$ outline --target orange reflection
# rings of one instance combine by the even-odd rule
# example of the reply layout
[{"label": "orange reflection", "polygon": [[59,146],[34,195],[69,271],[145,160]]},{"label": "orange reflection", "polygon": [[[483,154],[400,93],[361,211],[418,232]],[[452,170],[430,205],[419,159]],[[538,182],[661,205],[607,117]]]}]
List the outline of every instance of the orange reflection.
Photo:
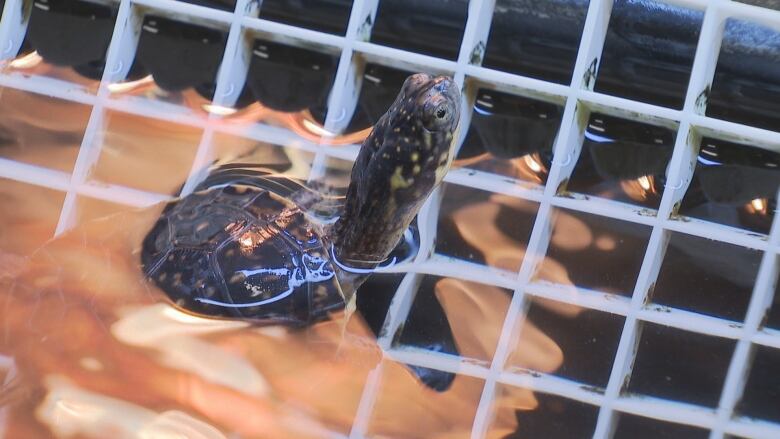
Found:
[{"label": "orange reflection", "polygon": [[[323,125],[316,121],[309,110],[290,113],[277,111],[255,102],[242,109],[216,105],[193,90],[187,90],[181,93],[183,102],[189,108],[223,117],[218,123],[235,124],[242,124],[265,123],[276,124],[288,129],[308,141],[318,143],[333,145],[359,144],[370,134],[371,128],[351,133],[341,134],[330,132]],[[145,95],[152,98],[161,92],[155,84],[151,75],[140,80],[110,84],[108,89],[118,95],[122,94]]]},{"label": "orange reflection", "polygon": [[545,166],[539,153],[534,153],[511,159],[498,159],[490,153],[484,153],[477,156],[463,159],[455,159],[453,163],[453,167],[463,167],[495,173],[533,182],[539,184],[544,182],[544,177],[549,173],[549,169]]},{"label": "orange reflection", "polygon": [[292,113],[277,111],[264,106],[260,103],[255,102],[242,109],[214,106],[206,99],[192,91],[185,91],[184,95],[185,101],[190,108],[200,108],[221,116],[228,116],[221,123],[239,124],[264,123],[278,124],[306,140],[312,142],[334,145],[359,144],[367,137],[371,130],[370,128],[352,133],[342,134],[332,133],[325,129],[323,125],[316,121],[309,110],[304,110]]},{"label": "orange reflection", "polygon": [[642,176],[636,179],[630,180],[623,180],[619,182],[622,189],[632,200],[639,201],[644,201],[653,196],[657,196],[658,194],[655,187],[655,177],[651,175],[646,176]]},{"label": "orange reflection", "polygon": [[746,210],[751,214],[761,214],[766,215],[768,207],[768,200],[765,198],[755,198],[745,205]]},{"label": "orange reflection", "polygon": [[83,76],[77,73],[70,67],[60,66],[49,63],[35,51],[19,56],[12,60],[5,62],[0,62],[0,68],[6,71],[15,72],[20,72],[27,75],[43,76],[65,81],[85,87],[92,91],[96,90],[99,84],[99,81]]}]

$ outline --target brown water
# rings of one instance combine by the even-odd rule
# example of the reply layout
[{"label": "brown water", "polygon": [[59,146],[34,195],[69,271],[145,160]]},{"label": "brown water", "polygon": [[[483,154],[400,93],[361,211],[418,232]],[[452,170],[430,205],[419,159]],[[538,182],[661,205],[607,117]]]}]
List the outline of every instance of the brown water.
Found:
[{"label": "brown water", "polygon": [[[385,359],[360,315],[355,315],[344,328],[342,320],[328,321],[304,330],[252,327],[243,322],[197,318],[174,309],[165,299],[165,295],[143,279],[139,266],[140,242],[161,212],[161,205],[139,210],[79,195],[76,202],[78,227],[50,242],[64,198],[63,192],[8,180],[0,181],[0,328],[0,424],[7,437],[326,437],[349,434],[369,374],[381,364],[380,392],[367,429],[380,437],[468,437],[484,382],[459,375],[448,391],[441,393],[425,388],[406,366]],[[104,146],[87,179],[162,193],[173,190],[189,169],[197,129],[111,112],[98,139]],[[455,340],[464,355],[489,359],[494,351],[509,299],[504,291],[455,280],[438,282],[435,289],[446,314],[460,317],[452,324]],[[30,119],[28,124],[9,125],[14,145],[3,150],[7,157],[48,167],[59,162],[60,154],[78,151],[83,124],[76,119],[54,120]],[[287,149],[224,135],[215,154],[221,157],[244,155],[267,163],[289,155]],[[519,355],[537,357],[541,349],[551,360],[537,364],[541,370],[552,370],[561,358],[552,341],[539,334],[526,345],[540,345]],[[37,105],[54,110],[49,99],[5,89],[3,103],[25,102],[20,111]],[[529,409],[535,406],[533,392],[514,388],[501,401],[511,407]],[[511,410],[497,417],[494,427],[496,436],[513,431],[517,422]],[[311,160],[303,155],[290,172],[294,175],[306,175]],[[59,140],[50,146],[39,141],[17,142],[30,134]],[[9,120],[22,117],[9,105],[3,109]],[[328,165],[342,175],[343,163],[336,161]],[[481,313],[464,313],[463,309],[480,309]],[[68,113],[68,104],[55,113]]]},{"label": "brown water", "polygon": [[[242,322],[199,318],[179,312],[163,300],[165,296],[142,278],[138,265],[139,244],[161,209],[157,207],[141,211],[126,212],[89,222],[42,247],[25,261],[4,252],[5,263],[0,288],[2,292],[0,352],[14,364],[3,388],[3,401],[7,414],[6,437],[78,436],[83,437],[136,437],[137,431],[148,431],[151,437],[171,437],[161,433],[213,438],[237,432],[241,437],[327,437],[333,432],[349,433],[367,375],[383,358],[361,319],[351,319],[344,335],[339,321],[326,322],[305,330],[291,331],[280,328],[254,328]],[[382,380],[393,387],[380,400],[382,417],[371,422],[371,430],[400,437],[433,437],[440,432],[470,434],[472,416],[454,416],[474,409],[468,402],[481,394],[483,384],[473,379],[457,379],[450,391],[439,393],[424,389],[403,366],[385,360]],[[491,300],[461,287],[460,294],[443,301],[444,310],[478,305],[488,311],[495,300],[507,300],[505,295]],[[496,340],[479,340],[479,318],[468,323],[473,332],[456,331],[455,336],[469,349],[492,349]],[[516,391],[516,405],[526,407],[534,405],[530,391]],[[497,428],[513,429],[511,419],[499,420]]]}]

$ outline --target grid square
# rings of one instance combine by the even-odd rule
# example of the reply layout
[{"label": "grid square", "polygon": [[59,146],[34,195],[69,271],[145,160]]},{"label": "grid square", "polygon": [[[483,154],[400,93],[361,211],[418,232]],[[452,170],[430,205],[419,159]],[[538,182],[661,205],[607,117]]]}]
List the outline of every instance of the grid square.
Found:
[{"label": "grid square", "polygon": [[[508,386],[502,386],[500,395],[494,409],[497,413],[497,418],[500,422],[503,417],[511,416],[513,410],[516,421],[515,432],[502,437],[506,439],[532,439],[541,438],[576,439],[592,437],[595,427],[599,408],[590,404],[547,393],[527,391],[526,401],[518,400],[523,394],[518,394],[520,389],[513,389]],[[524,402],[526,406],[520,406]]]},{"label": "grid square", "polygon": [[112,36],[117,14],[118,4],[102,3],[74,0],[36,0],[32,2],[25,41],[28,50],[23,50],[18,58],[7,65],[6,73],[17,72],[29,75],[39,75],[67,81],[77,85],[84,91],[96,92],[105,66],[106,53]]},{"label": "grid square", "polygon": [[570,84],[584,25],[589,0],[562,1],[558,0],[539,2],[528,0],[497,0],[482,66],[562,84]]},{"label": "grid square", "polygon": [[[8,88],[0,88],[0,157],[71,173],[74,166],[91,111],[89,106],[34,93]],[[50,116],[45,118],[37,117],[44,113]]]},{"label": "grid square", "polygon": [[394,101],[406,78],[414,72],[386,66],[374,63],[367,63],[362,76],[360,93],[354,113],[347,129],[348,132],[358,131],[372,127],[387,110]]},{"label": "grid square", "polygon": [[762,255],[761,251],[678,233],[672,233],[651,298],[652,302],[737,321],[743,320],[749,303]]},{"label": "grid square", "polygon": [[[653,104],[682,109],[686,92],[703,18],[703,12],[654,1],[616,0],[613,6],[595,87],[596,91]],[[657,32],[663,26],[663,35]]]},{"label": "grid square", "polygon": [[221,64],[227,40],[228,32],[224,25],[182,17],[174,19],[163,13],[139,11],[144,14],[132,67],[125,82],[112,84],[108,87],[115,99],[126,95],[142,97],[188,108],[199,113],[213,99],[216,88],[216,77]]},{"label": "grid square", "polygon": [[780,368],[780,350],[764,346],[756,346],[755,355],[743,395],[736,411],[742,415],[776,422],[780,422],[780,385],[780,377],[777,372]]},{"label": "grid square", "polygon": [[651,231],[650,227],[606,217],[565,209],[555,209],[552,237],[545,257],[539,266],[534,279],[570,286],[574,286],[627,296],[631,295],[640,269]]},{"label": "grid square", "polygon": [[468,435],[471,431],[473,421],[483,386],[483,380],[458,374],[448,392],[438,392],[422,387],[404,365],[386,359],[382,364],[382,373],[380,378],[379,391],[368,426],[367,437],[398,438],[410,437],[410,427],[415,437],[426,438],[442,433]]},{"label": "grid square", "polygon": [[42,187],[0,178],[0,236],[0,253],[5,252],[21,256],[29,255],[42,244],[54,236],[61,209],[66,193]]},{"label": "grid square", "polygon": [[223,133],[215,133],[213,139],[214,150],[212,155],[221,163],[240,163],[261,164],[265,168],[275,173],[283,174],[297,178],[304,179],[309,176],[315,156],[312,152],[293,147],[288,147]]},{"label": "grid square", "polygon": [[733,340],[724,339],[649,323],[644,323],[636,359],[626,391],[712,407],[717,406],[723,382],[725,378],[735,344]]},{"label": "grid square", "polygon": [[77,197],[76,204],[76,223],[81,224],[93,220],[106,217],[118,213],[127,211],[130,208],[126,205],[81,195]]},{"label": "grid square", "polygon": [[[450,322],[439,300],[441,296],[438,292],[453,282],[442,282],[444,278],[437,276],[425,275],[422,280],[416,292],[414,301],[405,322],[396,336],[397,343],[403,345],[444,353],[455,355],[459,354],[450,326],[457,322]],[[457,294],[461,291],[451,288],[447,288]]]},{"label": "grid square", "polygon": [[538,206],[535,202],[494,194],[489,192],[458,185],[445,183],[441,186],[444,195],[441,203],[435,245],[436,253],[454,258],[492,267],[514,273],[518,271],[524,256]]},{"label": "grid square", "polygon": [[425,275],[417,290],[414,302],[406,321],[402,326],[401,333],[397,340],[399,344],[481,360],[487,367],[493,357],[512,295],[510,290],[452,278]]},{"label": "grid square", "polygon": [[773,44],[767,42],[779,40],[780,33],[771,28],[747,21],[731,18],[726,20],[722,44],[706,110],[707,116],[776,131],[780,131],[780,119],[777,115],[779,109],[777,103],[780,99],[780,62],[771,54],[773,49],[766,50]]},{"label": "grid square", "polygon": [[442,58],[457,59],[466,22],[468,11],[468,0],[431,0],[423,2],[406,2],[402,0],[380,0],[379,6],[371,36],[371,41],[380,44]]},{"label": "grid square", "polygon": [[688,188],[679,209],[679,214],[764,234],[768,234],[777,204],[777,189],[780,185],[780,154],[759,147],[739,144],[706,137],[701,140],[701,145],[692,182]]},{"label": "grid square", "polygon": [[251,60],[244,92],[251,95],[252,99],[273,110],[288,113],[306,111],[310,112],[309,119],[313,117],[320,125],[324,122],[327,100],[332,87],[339,61],[338,53],[325,53],[257,38],[253,41]]},{"label": "grid square", "polygon": [[656,209],[660,203],[666,178],[666,170],[673,151],[675,139],[675,130],[646,124],[594,112],[590,117],[585,131],[582,150],[572,175],[567,183],[567,190]]},{"label": "grid square", "polygon": [[525,367],[528,361],[523,351],[528,349],[527,341],[535,338],[533,334],[546,337],[563,353],[561,366],[552,371],[541,371],[596,387],[605,388],[608,382],[624,323],[623,317],[550,300],[535,298],[529,308],[520,330],[519,343],[512,358],[517,364],[510,361],[509,366]]},{"label": "grid square", "polygon": [[560,125],[563,109],[558,105],[484,88],[478,89],[469,130],[453,164],[454,167],[462,167],[500,175],[537,184],[545,184],[551,165],[553,145]]},{"label": "grid square", "polygon": [[219,9],[225,11],[232,12],[235,8],[236,0],[177,0],[182,2],[196,5],[210,8]]},{"label": "grid square", "polygon": [[666,422],[645,417],[624,413],[620,413],[616,431],[613,437],[615,439],[705,439],[709,437],[709,432],[703,429],[691,426]]},{"label": "grid square", "polygon": [[118,112],[108,112],[105,116],[103,131],[100,137],[102,141],[99,157],[89,176],[92,180],[121,185],[146,191],[172,195],[176,193],[189,174],[202,134],[202,129]]},{"label": "grid square", "polygon": [[345,35],[353,2],[353,0],[305,0],[293,2],[286,0],[263,0],[260,11],[261,18],[314,30],[336,34]]}]

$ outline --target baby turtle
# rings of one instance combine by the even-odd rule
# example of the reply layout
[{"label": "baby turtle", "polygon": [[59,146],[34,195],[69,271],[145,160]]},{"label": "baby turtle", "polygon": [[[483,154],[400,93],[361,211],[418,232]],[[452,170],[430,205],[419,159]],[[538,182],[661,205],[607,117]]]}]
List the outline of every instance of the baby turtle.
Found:
[{"label": "baby turtle", "polygon": [[363,143],[353,169],[341,216],[331,224],[316,221],[308,212],[323,197],[300,182],[245,164],[228,165],[217,168],[191,194],[170,203],[144,241],[141,258],[145,275],[158,285],[176,305],[190,312],[207,316],[236,317],[262,324],[306,325],[327,318],[328,314],[352,303],[354,293],[376,267],[385,261],[401,241],[421,206],[446,173],[451,161],[451,146],[459,119],[460,97],[456,84],[449,77],[414,74],[406,80],[396,100]]}]

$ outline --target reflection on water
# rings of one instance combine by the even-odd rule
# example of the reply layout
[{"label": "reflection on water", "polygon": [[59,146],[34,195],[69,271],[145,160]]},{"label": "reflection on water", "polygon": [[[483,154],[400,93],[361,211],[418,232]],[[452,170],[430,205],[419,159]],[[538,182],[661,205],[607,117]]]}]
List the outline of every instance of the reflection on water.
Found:
[{"label": "reflection on water", "polygon": [[554,221],[551,241],[547,250],[547,255],[541,263],[535,276],[537,280],[550,282],[567,286],[572,285],[589,289],[628,296],[632,294],[651,231],[651,227],[606,217],[558,208]]},{"label": "reflection on water", "polygon": [[[108,430],[159,429],[181,433],[195,430],[210,438],[218,431],[250,437],[321,437],[329,431],[348,432],[360,398],[366,374],[378,365],[381,357],[362,319],[351,320],[344,334],[338,322],[325,322],[303,330],[252,327],[242,321],[205,319],[181,313],[163,300],[164,295],[143,279],[136,260],[140,241],[161,210],[157,207],[143,211],[123,213],[88,223],[46,245],[33,256],[21,273],[0,283],[4,307],[0,307],[5,335],[0,341],[0,352],[15,359],[19,375],[10,385],[14,390],[7,430],[11,438],[43,433],[47,428],[59,433],[79,432],[88,437],[103,437]],[[446,393],[426,392],[404,366],[388,363],[383,366],[389,397],[402,403],[392,403],[391,416],[380,418],[392,431],[429,424],[432,431],[461,431],[464,438],[470,433],[471,421],[461,416],[453,416],[453,409],[473,410],[482,387],[460,376]],[[529,391],[519,391],[517,406],[530,397]],[[437,423],[430,423],[430,414],[440,412]],[[469,347],[481,341],[457,340]],[[501,427],[510,430],[513,424],[507,420]],[[402,437],[431,437],[409,433]],[[456,307],[473,306],[468,301]]]},{"label": "reflection on water", "polygon": [[697,218],[764,234],[768,234],[777,206],[777,190],[780,185],[780,173],[777,168],[780,164],[780,154],[759,147],[739,144],[706,137],[701,140],[701,144],[692,181],[686,192],[679,209],[681,215]]},{"label": "reflection on water", "polygon": [[[504,439],[528,439],[547,438],[576,439],[590,437],[595,428],[596,421],[599,411],[598,407],[574,400],[551,394],[536,392],[535,397],[537,401],[532,410],[517,410],[514,415],[517,419],[518,427],[516,431]],[[497,406],[498,413],[506,413],[510,415],[513,408],[504,406],[503,399],[499,399]],[[508,392],[514,390],[508,386],[503,386],[498,389],[502,392]]]},{"label": "reflection on water", "polygon": [[761,251],[679,233],[672,233],[651,298],[653,302],[737,321],[742,321],[746,314],[762,255]]},{"label": "reflection on water", "polygon": [[76,84],[89,91],[95,92],[104,70],[106,53],[114,28],[118,5],[101,4],[87,1],[61,0],[37,0],[32,2],[25,40],[17,58],[9,62],[3,69],[4,73],[21,73],[27,75],[38,75],[67,81]]},{"label": "reflection on water", "polygon": [[136,53],[136,62],[140,62],[151,74],[156,84],[162,89],[168,92],[179,92],[191,88],[206,99],[212,99],[215,91],[216,77],[222,58],[227,38],[227,30],[188,23],[154,15],[145,15]]},{"label": "reflection on water", "polygon": [[0,255],[7,254],[11,256],[20,255],[29,255],[47,240],[53,236],[66,193],[50,189],[6,179],[0,179],[0,234]]},{"label": "reflection on water", "polygon": [[263,0],[260,9],[260,18],[271,20],[315,30],[344,35],[346,31],[352,5],[352,0],[301,0],[293,2],[282,0]]},{"label": "reflection on water", "polygon": [[[0,182],[0,421],[8,437],[131,437],[139,431],[151,438],[180,434],[189,437],[329,437],[350,432],[368,377],[379,377],[377,397],[367,430],[383,437],[469,437],[484,383],[479,379],[395,362],[383,356],[375,341],[403,275],[377,274],[359,290],[356,315],[346,323],[336,318],[297,329],[254,325],[242,320],[198,317],[176,309],[157,286],[144,280],[139,264],[142,241],[161,214],[162,205],[136,211],[81,195],[76,198],[77,229],[47,243],[57,224],[65,193],[4,180]],[[395,350],[415,349],[464,356],[468,362],[489,368],[512,296],[509,290],[489,285],[494,279],[468,281],[454,277],[419,276],[410,312],[397,334],[390,334]],[[562,303],[533,299],[515,332],[506,370],[524,375],[551,374],[590,386],[603,387],[610,372],[623,318]],[[631,293],[650,232],[647,227],[567,210],[556,210],[550,245],[536,272],[537,280],[622,294]],[[444,193],[437,230],[436,252],[443,255],[502,270],[514,277],[523,261],[538,207],[537,203],[448,183]],[[104,146],[89,179],[169,194],[175,193],[190,170],[201,130],[112,112],[97,138]],[[677,398],[688,394],[657,385],[656,368],[686,384],[695,401],[709,405],[730,357],[730,342],[701,340],[645,330],[630,391]],[[63,150],[77,150],[84,123],[57,102],[4,89],[0,102],[9,96],[26,105],[3,107],[3,117],[24,122],[10,125],[1,154],[55,169]],[[489,437],[560,437],[594,430],[596,407],[516,386],[501,385]],[[214,161],[262,163],[285,175],[303,179],[310,176],[314,155],[292,146],[260,143],[235,135],[215,134]],[[683,363],[653,362],[686,355],[691,344],[721,356],[710,375],[687,366],[701,364],[700,358]],[[339,194],[346,185],[350,162],[329,158],[325,179]],[[41,132],[41,141],[27,142],[27,148],[13,149],[27,134]],[[236,115],[265,111],[281,118],[283,114],[251,106]],[[40,120],[42,107],[55,117]]]},{"label": "reflection on water", "polygon": [[442,189],[444,196],[441,205],[437,228],[437,236],[436,249],[437,253],[514,273],[518,271],[522,261],[538,207],[537,203],[452,184],[443,184]]},{"label": "reflection on water", "polygon": [[[712,407],[717,406],[735,344],[733,340],[696,333],[650,323],[644,323],[639,344],[639,348],[629,383],[625,392],[643,394]],[[706,374],[702,372],[701,364],[707,364]]]},{"label": "reflection on water", "polygon": [[645,124],[602,114],[591,114],[584,136],[582,151],[567,186],[567,190],[657,209],[660,202],[666,177],[666,169],[674,148],[675,136],[674,130]]},{"label": "reflection on water", "polygon": [[[71,171],[75,163],[82,137],[89,119],[91,110],[89,106],[9,88],[0,88],[0,156],[6,158],[67,172]],[[53,117],[40,118],[43,109]]]},{"label": "reflection on water", "polygon": [[[481,380],[383,360],[375,341],[399,281],[398,275],[377,275],[360,289],[357,313],[344,328],[339,320],[328,320],[299,330],[251,326],[244,321],[207,319],[185,314],[170,305],[164,293],[143,279],[139,265],[140,243],[161,212],[161,205],[139,212],[82,196],[77,197],[78,228],[43,246],[28,260],[22,258],[53,235],[64,193],[49,190],[59,201],[33,196],[37,188],[2,181],[3,202],[16,209],[2,209],[0,221],[9,232],[1,247],[3,262],[0,277],[0,315],[4,336],[0,338],[0,355],[14,359],[16,375],[0,392],[7,413],[6,434],[10,437],[66,436],[74,432],[84,437],[104,437],[108,432],[144,431],[154,436],[173,432],[199,437],[324,437],[334,432],[349,433],[369,373],[382,363],[379,397],[368,429],[387,436],[428,438],[447,431],[450,437],[468,437],[482,389]],[[487,363],[494,353],[511,295],[501,288],[446,277],[419,296],[395,346],[451,352]],[[519,267],[537,205],[510,197],[486,194],[452,215],[454,227],[494,266],[514,270]],[[176,170],[179,152],[159,156],[159,164],[144,168],[154,157],[128,132],[149,128],[141,118],[112,113],[102,139],[115,139],[98,160],[97,169],[112,163],[112,177],[131,187],[144,178],[171,186],[177,177],[163,175],[166,163]],[[303,178],[309,169],[310,154],[296,158],[292,148],[254,143],[235,136],[224,136],[214,154],[224,162],[243,160],[276,162],[280,170]],[[562,364],[563,354],[556,341],[539,330],[522,332],[510,364],[551,373]],[[513,410],[531,410],[538,405],[532,391],[513,387],[499,401],[511,410],[496,417],[491,434],[499,437],[518,428]],[[153,128],[167,133],[157,145],[186,154],[191,128],[165,125]],[[484,242],[476,231],[481,209],[491,205],[496,241]],[[328,164],[343,186],[349,164],[335,159]],[[58,148],[41,145],[34,151],[44,157]],[[517,226],[516,214],[528,216],[526,226]]]},{"label": "reflection on water", "polygon": [[[337,54],[325,54],[314,51],[257,39],[252,50],[252,58],[247,79],[247,85],[255,100],[272,109],[283,112],[295,112],[314,109],[324,109],[334,80],[339,58]],[[320,119],[318,123],[323,123],[325,119]]]},{"label": "reflection on water", "polygon": [[489,172],[535,183],[545,183],[552,159],[552,149],[562,114],[562,108],[557,105],[486,89],[478,90],[470,127],[465,140],[458,153],[453,165]]},{"label": "reflection on water", "polygon": [[[417,289],[415,299],[400,336],[397,340],[399,344],[427,349],[472,358],[480,361],[488,367],[493,357],[500,333],[500,325],[486,325],[480,327],[479,322],[496,322],[503,321],[511,298],[511,291],[487,285],[464,281],[453,278],[443,278],[438,276],[426,275]],[[460,310],[465,304],[478,305],[467,313],[448,319],[441,309]],[[459,351],[454,342],[451,332],[456,333],[460,341],[472,340]],[[428,342],[427,347],[422,341]]]},{"label": "reflection on water", "polygon": [[668,438],[705,439],[709,437],[709,433],[707,430],[691,426],[671,423],[626,413],[619,413],[617,428],[615,434],[614,438],[626,438],[645,439]]},{"label": "reflection on water", "polygon": [[[551,369],[552,374],[597,387],[606,388],[625,319],[620,316],[582,308],[554,301],[537,299],[531,303],[521,329],[521,335],[524,331],[539,332],[545,334],[557,343],[562,354],[562,363]],[[514,364],[510,362],[507,366],[524,368],[524,364]],[[522,349],[523,345],[515,348]]]},{"label": "reflection on water", "polygon": [[[96,163],[90,170],[88,179],[106,183],[111,183],[163,194],[173,194],[187,178],[191,169],[203,131],[199,128],[162,121],[155,119],[109,111],[104,116],[102,129],[97,140],[102,146]],[[142,173],[146,178],[138,178]]]}]

